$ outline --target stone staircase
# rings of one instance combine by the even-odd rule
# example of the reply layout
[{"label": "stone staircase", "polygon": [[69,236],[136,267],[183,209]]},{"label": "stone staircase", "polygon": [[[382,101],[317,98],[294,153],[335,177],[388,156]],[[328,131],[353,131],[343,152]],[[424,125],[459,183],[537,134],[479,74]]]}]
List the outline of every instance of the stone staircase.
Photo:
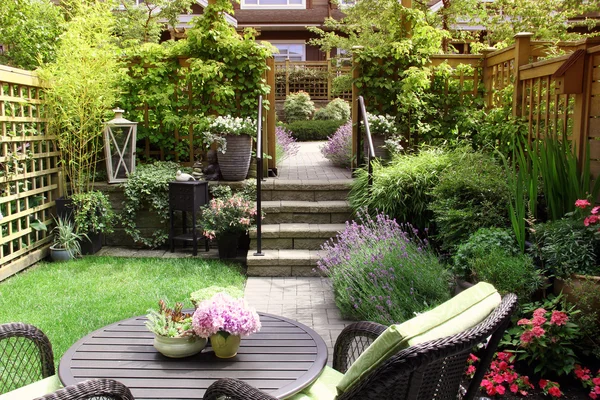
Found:
[{"label": "stone staircase", "polygon": [[265,256],[254,256],[256,249],[256,231],[250,231],[251,243],[247,258],[248,276],[318,276],[319,272],[315,270],[317,261],[319,257],[318,252],[322,244],[345,228],[345,222],[351,219],[351,210],[347,201],[347,196],[352,179],[329,181],[310,180],[298,181],[270,179],[262,184],[262,208],[265,214],[262,229],[262,251]]}]

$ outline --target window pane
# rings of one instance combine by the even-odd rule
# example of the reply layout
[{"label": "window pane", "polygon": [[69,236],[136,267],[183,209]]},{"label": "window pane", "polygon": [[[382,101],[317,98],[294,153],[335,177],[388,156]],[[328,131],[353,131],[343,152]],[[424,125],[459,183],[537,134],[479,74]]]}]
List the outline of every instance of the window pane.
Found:
[{"label": "window pane", "polygon": [[244,4],[251,5],[256,5],[258,4],[258,0],[244,0]]},{"label": "window pane", "polygon": [[260,0],[260,5],[287,5],[287,0]]}]

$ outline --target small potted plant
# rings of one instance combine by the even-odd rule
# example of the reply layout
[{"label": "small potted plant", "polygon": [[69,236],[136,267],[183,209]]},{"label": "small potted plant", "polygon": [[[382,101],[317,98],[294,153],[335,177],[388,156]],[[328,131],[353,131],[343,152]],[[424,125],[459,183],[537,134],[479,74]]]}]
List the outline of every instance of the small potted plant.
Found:
[{"label": "small potted plant", "polygon": [[202,219],[201,226],[204,236],[210,239],[216,239],[218,243],[219,257],[222,259],[233,258],[237,256],[237,248],[240,236],[254,225],[257,212],[256,208],[253,203],[242,194],[234,194],[228,198],[214,198],[206,205],[202,209]]},{"label": "small potted plant", "polygon": [[256,138],[257,130],[257,123],[256,119],[248,117],[244,118],[227,115],[209,119],[208,127],[204,134],[204,142],[209,147],[213,142],[217,143],[218,150],[221,154],[218,155],[218,162],[223,179],[229,181],[240,181],[245,179],[248,173],[251,158],[252,148],[252,139]]},{"label": "small potted plant", "polygon": [[261,324],[259,317],[255,310],[248,306],[247,302],[243,299],[236,299],[223,292],[213,296],[210,300],[206,300],[200,303],[193,314],[192,323],[193,329],[196,335],[205,338],[210,338],[212,348],[216,356],[220,358],[229,358],[233,357],[237,354],[240,344],[242,336],[247,336],[260,330]]},{"label": "small potted plant", "polygon": [[[373,142],[376,157],[381,158],[385,158],[388,156],[387,151],[387,147],[402,148],[402,143],[404,139],[399,133],[397,124],[395,118],[389,115],[378,115],[367,113],[367,118]],[[364,156],[368,157],[368,143],[365,135],[363,146],[364,148]],[[392,141],[395,145],[391,145]]]},{"label": "small potted plant", "polygon": [[110,202],[107,196],[103,193],[99,191],[91,191],[87,192],[75,194],[72,197],[75,225],[80,232],[86,232],[89,238],[89,241],[82,243],[82,254],[94,254],[102,248],[103,235],[112,233],[116,218]]},{"label": "small potted plant", "polygon": [[207,340],[196,335],[192,328],[192,314],[183,312],[183,303],[177,302],[173,308],[168,308],[164,300],[159,300],[159,310],[149,310],[147,317],[146,326],[155,336],[153,344],[157,351],[168,357],[175,358],[182,358],[197,354],[205,347]]},{"label": "small potted plant", "polygon": [[67,261],[81,256],[81,242],[88,239],[86,234],[78,233],[73,222],[63,218],[55,218],[56,226],[52,229],[53,237],[53,243],[50,249],[51,259],[54,261]]}]

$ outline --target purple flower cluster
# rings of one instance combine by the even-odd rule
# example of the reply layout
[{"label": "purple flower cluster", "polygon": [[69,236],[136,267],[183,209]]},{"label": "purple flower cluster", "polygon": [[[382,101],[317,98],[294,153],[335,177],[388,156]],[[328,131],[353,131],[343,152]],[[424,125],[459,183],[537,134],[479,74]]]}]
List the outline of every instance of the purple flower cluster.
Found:
[{"label": "purple flower cluster", "polygon": [[277,160],[278,163],[286,158],[295,156],[299,152],[300,146],[292,135],[292,132],[285,128],[278,125],[275,132],[276,136]]},{"label": "purple flower cluster", "polygon": [[436,256],[429,248],[427,241],[419,239],[416,229],[409,225],[401,225],[382,213],[373,218],[363,211],[358,211],[356,221],[346,223],[346,229],[322,246],[322,257],[318,262],[318,267],[331,278],[336,298],[336,303],[344,315],[358,319],[375,321],[385,324],[397,323],[412,318],[415,312],[420,312],[449,298],[448,273],[442,266]]},{"label": "purple flower cluster", "polygon": [[348,122],[340,127],[332,136],[328,137],[328,141],[321,149],[323,156],[332,162],[334,165],[342,167],[350,167],[352,158],[352,123]]},{"label": "purple flower cluster", "polygon": [[210,299],[202,301],[192,316],[192,326],[195,334],[201,337],[207,338],[221,331],[226,332],[232,335],[246,336],[258,331],[262,328],[259,317],[255,310],[248,306],[247,302],[243,299],[235,299],[226,293],[222,292],[215,295]]}]

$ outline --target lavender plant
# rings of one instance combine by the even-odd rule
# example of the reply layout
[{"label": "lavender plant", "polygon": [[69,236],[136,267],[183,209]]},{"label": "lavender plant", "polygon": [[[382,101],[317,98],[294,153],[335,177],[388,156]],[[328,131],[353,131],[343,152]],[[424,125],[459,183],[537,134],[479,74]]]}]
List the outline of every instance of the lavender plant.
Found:
[{"label": "lavender plant", "polygon": [[292,132],[284,127],[278,126],[275,133],[276,135],[276,159],[278,163],[289,157],[293,157],[298,153],[300,146],[292,135]]},{"label": "lavender plant", "polygon": [[351,122],[348,122],[341,126],[332,136],[328,137],[328,141],[321,149],[323,156],[329,160],[335,165],[341,167],[350,167],[352,159],[352,126]]},{"label": "lavender plant", "polygon": [[449,273],[440,263],[437,257],[430,249],[427,241],[418,238],[416,229],[408,224],[399,225],[396,221],[381,213],[372,219],[364,209],[358,211],[356,221],[346,224],[346,229],[322,246],[323,254],[317,265],[332,281],[337,306],[345,317],[378,322],[386,325],[402,322],[413,317],[415,313],[423,311],[439,304],[449,298]]}]

